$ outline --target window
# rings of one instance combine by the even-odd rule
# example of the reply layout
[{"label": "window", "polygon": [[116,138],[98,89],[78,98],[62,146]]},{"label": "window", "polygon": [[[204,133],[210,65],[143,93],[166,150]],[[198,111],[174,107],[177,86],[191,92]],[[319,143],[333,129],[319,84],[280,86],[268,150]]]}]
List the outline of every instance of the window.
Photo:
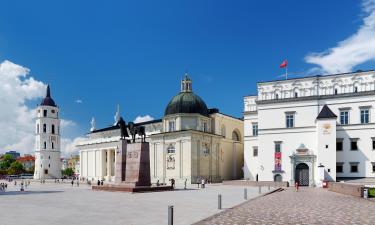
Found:
[{"label": "window", "polygon": [[51,145],[52,149],[54,149],[54,142],[52,142]]},{"label": "window", "polygon": [[55,110],[51,110],[51,113],[54,114],[55,112]]},{"label": "window", "polygon": [[343,173],[343,163],[341,162],[337,162],[336,165],[336,172],[339,173]]},{"label": "window", "polygon": [[43,124],[43,133],[44,133],[48,132],[46,130],[46,124]]},{"label": "window", "polygon": [[296,91],[294,94],[295,99],[296,98],[298,98],[298,93]]},{"label": "window", "polygon": [[354,151],[358,150],[358,143],[357,145],[358,139],[350,139],[351,143],[351,150]]},{"label": "window", "polygon": [[50,164],[47,166],[50,167]]},{"label": "window", "polygon": [[294,126],[294,114],[286,114],[286,127],[289,128],[293,128]]},{"label": "window", "polygon": [[338,94],[338,90],[336,89],[334,89],[334,94],[337,95]]},{"label": "window", "polygon": [[175,131],[175,122],[173,121],[169,121],[169,132],[171,132]]},{"label": "window", "polygon": [[337,139],[336,142],[336,151],[343,151],[343,139]]},{"label": "window", "polygon": [[240,136],[238,132],[237,131],[233,131],[232,134],[232,140],[239,142],[240,140]]},{"label": "window", "polygon": [[258,147],[253,147],[253,157],[257,157],[258,155]]},{"label": "window", "polygon": [[375,173],[375,162],[370,163],[372,164],[372,172]]},{"label": "window", "polygon": [[44,144],[44,149],[46,149],[47,145],[45,141]]},{"label": "window", "polygon": [[275,152],[281,152],[281,142],[275,142]]},{"label": "window", "polygon": [[350,165],[350,172],[353,173],[358,173],[358,164],[360,163],[356,162],[351,162]]},{"label": "window", "polygon": [[52,134],[55,134],[55,125],[52,125],[51,130],[52,130]]},{"label": "window", "polygon": [[375,138],[372,138],[372,149],[375,150]]},{"label": "window", "polygon": [[172,154],[175,153],[175,149],[174,144],[173,146],[172,144],[168,146],[167,151],[168,154]]},{"label": "window", "polygon": [[340,111],[340,124],[345,125],[349,124],[349,112],[347,111]]},{"label": "window", "polygon": [[224,125],[222,125],[221,130],[221,134],[225,139],[226,135],[226,129]]},{"label": "window", "polygon": [[43,116],[46,117],[47,117],[47,110],[43,110]]},{"label": "window", "polygon": [[360,114],[360,118],[361,124],[365,124],[369,123],[369,109],[361,109]]},{"label": "window", "polygon": [[39,134],[39,124],[37,124],[37,134]]},{"label": "window", "polygon": [[358,87],[354,87],[354,92],[357,93],[358,91]]},{"label": "window", "polygon": [[258,136],[258,124],[257,123],[253,123],[252,126],[252,132],[253,136]]},{"label": "window", "polygon": [[203,122],[203,131],[206,132],[208,131],[207,122]]},{"label": "window", "polygon": [[275,94],[275,98],[276,100],[279,99],[279,95],[277,94]]}]

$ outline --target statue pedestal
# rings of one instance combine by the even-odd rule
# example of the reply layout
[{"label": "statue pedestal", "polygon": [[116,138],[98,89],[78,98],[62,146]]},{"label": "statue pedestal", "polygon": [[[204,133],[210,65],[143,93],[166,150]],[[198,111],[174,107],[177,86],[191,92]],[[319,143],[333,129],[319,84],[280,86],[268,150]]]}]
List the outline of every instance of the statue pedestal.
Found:
[{"label": "statue pedestal", "polygon": [[146,143],[133,143],[127,145],[126,156],[126,162],[125,179],[124,184],[131,186],[151,186],[150,169],[149,143],[145,142]]},{"label": "statue pedestal", "polygon": [[127,140],[121,139],[119,142],[118,149],[116,153],[116,157],[115,176],[115,183],[118,184],[119,184],[126,180],[125,179],[126,160],[127,142]]}]

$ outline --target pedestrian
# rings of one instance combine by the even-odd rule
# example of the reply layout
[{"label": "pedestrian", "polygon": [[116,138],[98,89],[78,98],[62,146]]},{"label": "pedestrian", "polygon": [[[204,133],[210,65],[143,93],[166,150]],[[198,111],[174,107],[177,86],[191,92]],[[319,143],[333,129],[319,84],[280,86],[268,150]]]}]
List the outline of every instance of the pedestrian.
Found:
[{"label": "pedestrian", "polygon": [[97,180],[97,185],[100,186],[100,180]]},{"label": "pedestrian", "polygon": [[79,187],[79,180],[77,178],[77,187]]},{"label": "pedestrian", "polygon": [[161,186],[160,185],[160,183],[158,179],[156,183],[157,187]]},{"label": "pedestrian", "polygon": [[187,179],[185,179],[184,184],[184,188],[186,191],[187,187]]},{"label": "pedestrian", "polygon": [[7,183],[5,183],[5,189],[7,189]]},{"label": "pedestrian", "polygon": [[102,179],[101,181],[101,185],[102,187],[104,183]]},{"label": "pedestrian", "polygon": [[74,183],[73,179],[71,182],[72,188],[74,184]]},{"label": "pedestrian", "polygon": [[170,181],[171,181],[171,184],[172,188],[175,188],[175,179],[172,178]]},{"label": "pedestrian", "polygon": [[201,187],[204,188],[205,188],[205,180],[203,178],[201,181]]},{"label": "pedestrian", "polygon": [[297,182],[296,180],[295,185],[296,192],[298,192],[299,186],[298,180]]},{"label": "pedestrian", "polygon": [[200,181],[201,183],[199,176],[197,179],[198,190],[200,187]]}]

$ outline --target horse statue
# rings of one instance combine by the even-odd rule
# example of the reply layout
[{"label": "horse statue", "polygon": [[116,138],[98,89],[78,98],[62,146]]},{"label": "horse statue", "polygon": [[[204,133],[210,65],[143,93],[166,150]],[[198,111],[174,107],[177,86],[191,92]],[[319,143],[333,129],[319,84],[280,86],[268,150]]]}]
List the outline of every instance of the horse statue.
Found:
[{"label": "horse statue", "polygon": [[144,139],[146,139],[145,128],[144,126],[136,126],[133,122],[129,122],[128,125],[129,130],[132,137],[132,142],[135,143],[135,141],[136,135],[137,135],[141,137],[141,141],[143,142],[147,141]]},{"label": "horse statue", "polygon": [[123,140],[127,137],[129,137],[127,130],[126,122],[124,121],[122,117],[120,117],[120,118],[116,124],[116,126],[119,126],[120,127],[121,135],[121,139]]}]

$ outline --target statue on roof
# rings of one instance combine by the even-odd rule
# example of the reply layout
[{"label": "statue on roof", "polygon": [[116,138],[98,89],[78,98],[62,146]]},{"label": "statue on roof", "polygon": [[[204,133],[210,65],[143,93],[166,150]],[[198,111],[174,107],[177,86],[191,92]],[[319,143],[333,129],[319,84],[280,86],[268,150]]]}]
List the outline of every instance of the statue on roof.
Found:
[{"label": "statue on roof", "polygon": [[91,123],[91,127],[90,131],[92,132],[96,130],[96,124],[95,119],[93,116],[92,119],[90,123]]},{"label": "statue on roof", "polygon": [[120,107],[118,103],[117,108],[117,110],[115,115],[114,118],[115,122],[114,125],[116,125],[120,119]]}]

